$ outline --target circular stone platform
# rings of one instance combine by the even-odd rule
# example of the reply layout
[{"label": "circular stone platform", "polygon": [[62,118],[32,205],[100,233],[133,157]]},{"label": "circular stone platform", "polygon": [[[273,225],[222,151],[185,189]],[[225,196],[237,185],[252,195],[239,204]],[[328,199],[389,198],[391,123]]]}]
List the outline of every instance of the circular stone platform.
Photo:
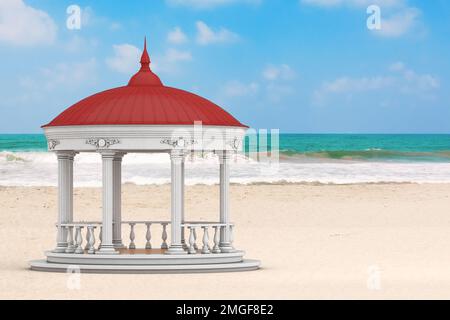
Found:
[{"label": "circular stone platform", "polygon": [[260,261],[256,260],[244,260],[240,262],[232,263],[206,264],[200,264],[196,265],[192,264],[186,265],[181,264],[175,265],[89,265],[75,264],[53,263],[48,262],[45,260],[35,260],[30,262],[31,269],[36,271],[59,272],[77,272],[78,270],[82,273],[122,273],[126,274],[141,273],[153,273],[157,274],[172,273],[194,273],[217,272],[225,272],[250,271],[259,269],[260,265]]}]

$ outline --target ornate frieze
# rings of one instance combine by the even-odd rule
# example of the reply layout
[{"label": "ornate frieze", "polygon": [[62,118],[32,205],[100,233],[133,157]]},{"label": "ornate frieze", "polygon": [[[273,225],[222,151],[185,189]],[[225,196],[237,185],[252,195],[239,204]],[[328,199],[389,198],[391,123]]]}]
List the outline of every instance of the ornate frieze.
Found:
[{"label": "ornate frieze", "polygon": [[241,144],[242,141],[236,137],[234,139],[228,142],[228,146],[229,144],[233,149],[237,151],[240,148]]},{"label": "ornate frieze", "polygon": [[197,141],[194,139],[186,139],[182,137],[177,138],[179,139],[165,139],[161,140],[161,144],[165,144],[169,145],[173,147],[183,148],[187,147],[191,145],[197,144]]},{"label": "ornate frieze", "polygon": [[56,146],[60,144],[60,141],[58,140],[54,140],[50,139],[49,141],[48,139],[48,149],[50,150],[54,150]]},{"label": "ornate frieze", "polygon": [[98,149],[106,149],[110,147],[112,145],[121,143],[119,139],[111,138],[91,138],[93,139],[88,139],[86,140],[86,144],[89,144],[94,146]]}]

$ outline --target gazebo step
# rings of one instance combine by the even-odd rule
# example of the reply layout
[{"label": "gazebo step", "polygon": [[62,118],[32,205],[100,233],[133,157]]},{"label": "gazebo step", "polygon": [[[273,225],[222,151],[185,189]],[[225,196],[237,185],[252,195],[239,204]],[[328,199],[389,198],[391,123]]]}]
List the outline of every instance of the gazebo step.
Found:
[{"label": "gazebo step", "polygon": [[122,273],[126,274],[137,273],[153,273],[157,274],[168,273],[184,273],[227,272],[249,271],[259,269],[260,265],[260,261],[256,260],[247,260],[247,259],[240,262],[230,263],[198,264],[157,265],[86,265],[82,264],[76,265],[72,264],[54,263],[43,260],[35,260],[30,262],[31,269],[36,271],[59,272],[67,272],[96,273]]},{"label": "gazebo step", "polygon": [[57,263],[77,265],[79,264],[84,265],[188,265],[211,264],[237,263],[242,262],[245,252],[240,250],[230,253],[208,254],[182,254],[178,255],[158,254],[119,254],[115,255],[93,254],[78,254],[56,253],[50,251],[46,252],[47,262],[52,263]]}]

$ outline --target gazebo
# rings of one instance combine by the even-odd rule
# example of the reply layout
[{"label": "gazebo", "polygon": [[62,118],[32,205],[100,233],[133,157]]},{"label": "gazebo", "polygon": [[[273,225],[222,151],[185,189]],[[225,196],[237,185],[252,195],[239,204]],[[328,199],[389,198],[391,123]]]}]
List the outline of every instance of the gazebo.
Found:
[{"label": "gazebo", "polygon": [[[145,42],[140,69],[130,80],[128,85],[104,91],[88,97],[71,106],[43,127],[48,143],[48,149],[56,154],[58,162],[58,192],[57,241],[54,249],[46,252],[46,259],[30,261],[31,270],[65,272],[69,269],[78,268],[81,272],[108,273],[164,273],[187,272],[216,272],[254,270],[259,268],[260,261],[244,259],[244,252],[235,248],[233,242],[234,224],[230,221],[229,204],[229,171],[230,157],[240,149],[247,127],[217,105],[197,95],[178,89],[164,86],[159,78],[150,68],[150,60]],[[169,153],[171,166],[171,208],[170,221],[122,221],[121,208],[121,183],[122,157],[128,153]],[[189,221],[184,215],[184,177],[185,157],[194,152],[213,152],[218,154],[220,170],[220,212],[218,221]],[[74,157],[81,152],[97,152],[102,158],[102,213],[100,221],[78,221],[74,219],[73,204],[73,169]],[[144,225],[146,244],[139,248],[135,242],[135,225]],[[153,243],[155,234],[160,235],[158,247]],[[126,230],[129,237],[128,243],[122,238]]]}]

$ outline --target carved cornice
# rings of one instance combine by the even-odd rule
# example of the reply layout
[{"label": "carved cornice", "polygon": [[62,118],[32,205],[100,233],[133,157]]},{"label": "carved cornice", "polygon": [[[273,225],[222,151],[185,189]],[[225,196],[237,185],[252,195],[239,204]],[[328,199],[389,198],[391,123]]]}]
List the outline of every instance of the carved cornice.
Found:
[{"label": "carved cornice", "polygon": [[112,145],[121,143],[120,142],[120,140],[115,138],[91,138],[93,139],[88,139],[86,140],[86,144],[89,144],[94,146],[98,149],[107,149]]}]

